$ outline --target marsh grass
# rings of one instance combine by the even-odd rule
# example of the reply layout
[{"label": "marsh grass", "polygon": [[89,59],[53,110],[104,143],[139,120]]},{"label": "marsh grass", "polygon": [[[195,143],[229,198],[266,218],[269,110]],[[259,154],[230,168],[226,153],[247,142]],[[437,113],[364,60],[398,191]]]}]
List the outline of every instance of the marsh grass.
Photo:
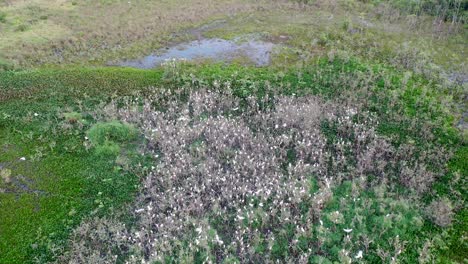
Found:
[{"label": "marsh grass", "polygon": [[[226,0],[220,1],[197,3],[179,1],[168,3],[159,3],[155,7],[151,1],[142,1],[137,3],[117,2],[104,3],[99,1],[72,6],[65,3],[59,6],[60,13],[52,6],[42,2],[40,9],[37,5],[13,5],[5,9],[5,14],[16,13],[20,22],[1,28],[5,36],[4,42],[0,42],[0,51],[11,65],[25,67],[37,65],[78,64],[103,64],[117,59],[138,57],[152,52],[157,49],[182,41],[186,41],[197,37],[186,33],[193,29],[193,25],[201,25],[221,19],[227,22],[222,26],[212,28],[200,33],[204,36],[213,36],[231,38],[247,33],[261,33],[273,38],[283,35],[290,36],[287,43],[302,54],[300,58],[322,56],[329,53],[343,50],[354,55],[391,62],[389,58],[399,51],[403,45],[408,45],[412,48],[418,48],[424,45],[424,52],[435,58],[434,64],[445,67],[463,64],[463,58],[448,50],[467,49],[462,43],[466,37],[462,30],[449,30],[453,23],[445,21],[438,23],[438,31],[432,29],[431,17],[417,15],[413,20],[397,7],[384,3],[377,5],[351,0],[349,5],[336,1],[314,1],[314,3],[296,3],[292,1],[268,1]],[[281,64],[289,65],[298,61],[295,54],[291,59],[283,59]],[[443,50],[433,48],[434,42],[447,48]],[[22,27],[27,32],[14,32],[18,27]],[[127,17],[132,17],[132,23],[123,23]],[[89,19],[82,19],[74,14],[86,15]],[[394,19],[390,19],[396,11],[399,15]],[[12,49],[9,45],[21,47],[21,49]],[[47,20],[40,19],[47,15]],[[315,42],[319,45],[309,45]],[[348,28],[343,30],[346,23]]]},{"label": "marsh grass", "polygon": [[7,14],[4,12],[0,12],[0,23],[6,23],[7,19]]},{"label": "marsh grass", "polygon": [[[135,3],[131,3],[120,1],[107,2],[99,1],[88,1],[75,6],[65,2],[55,4],[49,1],[41,1],[39,5],[33,3],[29,4],[14,3],[6,7],[0,7],[0,11],[10,15],[15,15],[17,23],[1,27],[0,32],[6,36],[0,42],[0,51],[13,65],[28,66],[47,63],[51,64],[74,63],[86,61],[98,61],[102,63],[112,55],[114,60],[116,56],[131,55],[137,52],[146,51],[160,47],[171,41],[171,34],[188,27],[222,17],[244,12],[254,11],[268,1],[231,0],[205,2],[191,1],[175,1],[167,2],[139,1]],[[46,41],[32,41],[37,39],[36,34],[25,35],[21,37],[16,29],[27,23],[32,25],[27,30],[41,35]],[[13,49],[16,44],[22,49]],[[40,19],[47,16],[47,20]]]},{"label": "marsh grass", "polygon": [[[113,1],[71,2],[37,0],[34,4],[22,1],[10,1],[10,5],[0,4],[0,11],[7,13],[6,22],[0,24],[0,68],[10,70],[14,66],[31,66],[40,64],[99,63],[117,56],[134,56],[171,43],[192,38],[184,32],[213,19],[222,19],[222,26],[207,27],[202,35],[230,38],[247,33],[287,45],[274,60],[273,67],[259,68],[218,64],[169,63],[156,70],[74,67],[0,72],[0,211],[0,262],[13,263],[40,262],[112,263],[159,259],[168,262],[247,262],[288,261],[296,263],[361,262],[443,263],[464,260],[466,253],[466,198],[467,153],[466,140],[454,126],[462,115],[466,91],[459,83],[444,80],[445,71],[465,72],[465,33],[446,16],[402,10],[388,2],[378,4],[355,1],[206,1],[142,2]],[[25,32],[15,31],[20,24],[29,25]]]}]

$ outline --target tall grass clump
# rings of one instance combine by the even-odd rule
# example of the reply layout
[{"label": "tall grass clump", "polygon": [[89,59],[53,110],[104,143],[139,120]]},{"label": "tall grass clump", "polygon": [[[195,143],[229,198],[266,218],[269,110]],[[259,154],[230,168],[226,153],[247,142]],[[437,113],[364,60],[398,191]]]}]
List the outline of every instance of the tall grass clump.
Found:
[{"label": "tall grass clump", "polygon": [[439,1],[427,0],[389,0],[388,3],[406,13],[420,15],[429,15],[437,17],[446,21],[450,21],[466,23],[468,8],[468,2],[461,0],[443,0]]},{"label": "tall grass clump", "polygon": [[375,6],[373,11],[378,17],[390,21],[395,21],[401,19],[409,23],[410,28],[431,26],[433,32],[439,37],[451,35],[452,33],[463,32],[464,26],[468,21],[468,3],[464,0],[443,0],[439,1],[425,0],[373,0],[367,1],[359,0],[362,2],[372,3]]},{"label": "tall grass clump", "polygon": [[7,20],[7,14],[4,12],[0,11],[0,23],[5,23]]},{"label": "tall grass clump", "polygon": [[88,137],[91,143],[95,148],[97,154],[102,155],[117,155],[120,151],[119,143],[120,144],[129,142],[135,139],[137,135],[137,130],[131,125],[117,121],[111,121],[109,122],[99,122],[95,124],[91,127],[87,133],[87,137]]},{"label": "tall grass clump", "polygon": [[12,67],[11,63],[7,61],[1,57],[0,58],[0,72],[2,71],[11,70],[12,68]]}]

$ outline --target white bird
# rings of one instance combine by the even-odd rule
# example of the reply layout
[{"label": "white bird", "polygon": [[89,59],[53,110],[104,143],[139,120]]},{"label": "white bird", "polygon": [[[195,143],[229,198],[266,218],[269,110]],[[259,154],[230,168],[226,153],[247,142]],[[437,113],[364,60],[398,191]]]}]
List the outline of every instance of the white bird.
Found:
[{"label": "white bird", "polygon": [[363,258],[363,251],[361,250],[359,251],[358,251],[357,255],[355,257],[356,259],[360,259]]},{"label": "white bird", "polygon": [[352,231],[353,229],[342,229],[347,233],[353,232]]}]

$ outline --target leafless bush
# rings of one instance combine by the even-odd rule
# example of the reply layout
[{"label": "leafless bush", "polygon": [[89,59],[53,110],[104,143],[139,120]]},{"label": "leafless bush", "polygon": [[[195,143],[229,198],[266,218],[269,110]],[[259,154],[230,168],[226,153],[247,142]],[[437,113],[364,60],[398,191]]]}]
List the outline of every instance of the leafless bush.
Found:
[{"label": "leafless bush", "polygon": [[[257,257],[252,249],[253,240],[263,235],[273,239],[273,234],[267,229],[270,225],[291,223],[302,229],[308,229],[307,225],[299,222],[301,215],[293,210],[302,200],[311,198],[307,180],[313,173],[320,174],[324,167],[321,157],[325,142],[318,125],[322,115],[320,106],[314,98],[295,100],[288,98],[279,98],[275,110],[259,111],[260,106],[255,98],[248,98],[246,112],[237,112],[240,101],[229,95],[202,90],[193,92],[186,103],[174,102],[164,112],[154,111],[144,115],[143,129],[154,155],[160,162],[144,182],[143,193],[139,200],[140,229],[132,237],[134,243],[141,244],[145,258],[152,260],[161,260],[164,254],[179,250],[177,244],[183,234],[193,235],[195,242],[188,247],[191,252],[215,242],[216,254],[223,259],[233,250],[237,251],[240,259],[245,261]],[[222,234],[213,233],[213,228],[206,220],[208,215],[220,216],[227,223],[232,212],[237,212],[231,224]],[[262,218],[263,227],[253,228],[243,222],[257,219]],[[126,117],[133,123],[135,115],[127,112]],[[296,158],[287,158],[294,151]],[[263,207],[269,207],[270,214]]]},{"label": "leafless bush", "polygon": [[454,216],[453,207],[451,201],[447,199],[440,199],[433,201],[428,207],[426,211],[427,214],[430,219],[436,224],[442,227],[445,227],[451,224]]},{"label": "leafless bush", "polygon": [[417,149],[412,142],[411,143],[403,144],[396,150],[395,157],[395,163],[399,181],[406,187],[420,194],[429,191],[432,184],[436,179],[444,175],[447,161],[449,160],[451,156],[449,152],[442,147],[434,146],[423,151]]},{"label": "leafless bush", "polygon": [[127,238],[127,229],[125,225],[115,220],[106,218],[94,218],[83,222],[82,224],[75,229],[70,238],[70,250],[63,256],[56,261],[60,263],[116,263],[119,256],[123,252],[129,251],[128,247],[130,244]]},{"label": "leafless bush", "polygon": [[429,54],[423,50],[431,50],[427,48],[425,49],[419,47],[415,47],[408,43],[401,43],[398,49],[396,49],[394,57],[390,59],[390,62],[395,65],[404,69],[411,70],[418,74],[422,74],[429,79],[433,78],[437,78],[442,72],[441,68],[435,64],[432,58],[432,54]]},{"label": "leafless bush", "polygon": [[407,187],[415,190],[416,192],[421,193],[426,192],[435,179],[434,175],[431,171],[427,170],[425,164],[416,164],[416,166],[408,166],[404,163],[401,171],[400,178],[401,182]]}]

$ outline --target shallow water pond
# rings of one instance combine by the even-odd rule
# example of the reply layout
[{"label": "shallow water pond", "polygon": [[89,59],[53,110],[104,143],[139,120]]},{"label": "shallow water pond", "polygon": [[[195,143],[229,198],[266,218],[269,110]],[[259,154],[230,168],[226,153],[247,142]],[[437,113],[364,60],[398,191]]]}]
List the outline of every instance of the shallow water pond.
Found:
[{"label": "shallow water pond", "polygon": [[270,62],[270,57],[275,45],[274,43],[256,40],[241,41],[231,40],[215,39],[203,39],[177,45],[167,49],[160,50],[147,56],[137,59],[120,61],[116,65],[121,66],[147,69],[157,67],[167,60],[172,59],[185,59],[189,60],[204,59],[211,59],[215,61],[230,61],[237,58],[246,58],[258,66],[268,65]]}]

